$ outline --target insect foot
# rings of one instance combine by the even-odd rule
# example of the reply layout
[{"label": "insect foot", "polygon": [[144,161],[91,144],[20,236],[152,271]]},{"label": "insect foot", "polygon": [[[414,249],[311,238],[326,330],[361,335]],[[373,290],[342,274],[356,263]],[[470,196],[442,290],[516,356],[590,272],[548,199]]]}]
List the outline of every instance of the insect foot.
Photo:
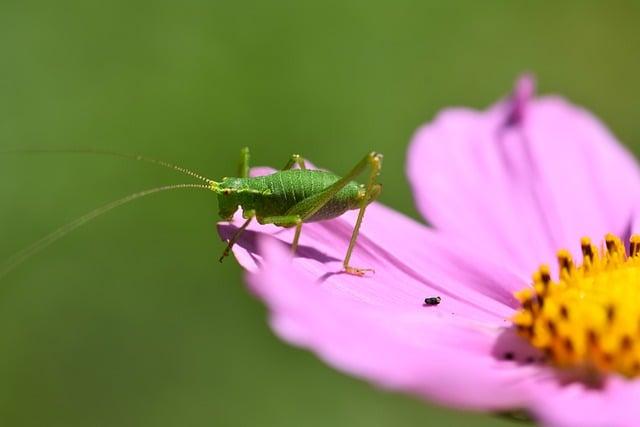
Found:
[{"label": "insect foot", "polygon": [[375,273],[375,270],[370,268],[360,268],[348,266],[345,266],[345,272],[348,274],[354,275],[360,277],[364,276],[367,272],[370,272]]}]

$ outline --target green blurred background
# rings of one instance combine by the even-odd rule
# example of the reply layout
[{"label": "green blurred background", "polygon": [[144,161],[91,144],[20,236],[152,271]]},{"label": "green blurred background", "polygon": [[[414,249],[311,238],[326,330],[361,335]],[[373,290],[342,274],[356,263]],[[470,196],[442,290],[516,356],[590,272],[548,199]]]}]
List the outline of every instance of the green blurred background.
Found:
[{"label": "green blurred background", "polygon": [[[542,92],[560,92],[597,113],[621,139],[637,151],[640,57],[638,53],[640,8],[630,2],[455,2],[334,0],[322,1],[56,1],[3,0],[0,4],[0,148],[39,147],[93,147],[143,153],[193,168],[215,178],[234,172],[240,146],[251,145],[255,164],[281,165],[295,151],[334,171],[345,171],[369,149],[385,153],[383,202],[417,218],[404,174],[405,151],[412,132],[442,108],[453,105],[484,107],[506,93],[521,70],[535,71]],[[435,407],[405,396],[383,392],[330,369],[312,355],[279,342],[267,328],[265,308],[245,291],[240,270],[232,259],[221,265],[216,260],[223,247],[215,232],[217,206],[211,193],[187,191],[154,196],[112,212],[60,241],[0,282],[0,425],[17,426],[284,426],[511,425],[507,420]],[[0,260],[55,228],[101,204],[140,189],[189,180],[166,170],[122,159],[72,155],[0,155]]]}]

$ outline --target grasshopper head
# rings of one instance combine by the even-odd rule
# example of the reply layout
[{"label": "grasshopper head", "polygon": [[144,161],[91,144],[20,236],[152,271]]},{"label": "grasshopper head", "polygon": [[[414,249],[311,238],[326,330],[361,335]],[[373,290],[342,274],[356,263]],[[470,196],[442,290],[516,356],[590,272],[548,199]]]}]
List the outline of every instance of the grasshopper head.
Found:
[{"label": "grasshopper head", "polygon": [[217,182],[214,189],[212,185],[212,190],[218,195],[219,216],[224,220],[231,220],[239,205],[239,201],[237,199],[237,191],[241,185],[241,180],[237,178],[224,177],[220,183]]}]

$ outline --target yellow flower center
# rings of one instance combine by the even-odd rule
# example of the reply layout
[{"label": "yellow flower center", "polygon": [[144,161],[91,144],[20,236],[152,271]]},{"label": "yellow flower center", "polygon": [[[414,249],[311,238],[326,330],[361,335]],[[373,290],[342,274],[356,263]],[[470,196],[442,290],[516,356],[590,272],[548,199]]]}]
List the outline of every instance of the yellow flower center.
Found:
[{"label": "yellow flower center", "polygon": [[519,334],[535,347],[544,351],[549,361],[558,367],[577,369],[592,374],[617,373],[627,377],[640,376],[640,235],[631,236],[628,255],[619,237],[609,234],[605,238],[605,244],[599,250],[587,237],[581,240],[583,259],[581,265],[575,265],[568,250],[558,251],[559,273],[558,280],[552,280],[549,266],[543,265],[533,274],[533,286],[520,291],[516,295],[523,306],[512,318]]}]

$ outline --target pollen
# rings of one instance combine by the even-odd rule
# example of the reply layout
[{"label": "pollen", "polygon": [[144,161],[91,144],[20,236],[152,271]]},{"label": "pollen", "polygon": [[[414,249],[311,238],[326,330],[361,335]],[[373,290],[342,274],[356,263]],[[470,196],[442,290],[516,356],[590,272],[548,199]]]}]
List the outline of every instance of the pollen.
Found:
[{"label": "pollen", "polygon": [[582,264],[575,263],[569,251],[563,249],[557,253],[558,267],[557,277],[553,279],[549,265],[542,265],[533,275],[532,286],[515,293],[522,306],[512,319],[519,335],[546,354],[548,361],[555,366],[600,375],[616,373],[629,378],[640,376],[640,235],[633,235],[630,239],[628,252],[620,239],[612,234],[607,234],[601,247],[596,247],[588,237],[581,240]]}]

